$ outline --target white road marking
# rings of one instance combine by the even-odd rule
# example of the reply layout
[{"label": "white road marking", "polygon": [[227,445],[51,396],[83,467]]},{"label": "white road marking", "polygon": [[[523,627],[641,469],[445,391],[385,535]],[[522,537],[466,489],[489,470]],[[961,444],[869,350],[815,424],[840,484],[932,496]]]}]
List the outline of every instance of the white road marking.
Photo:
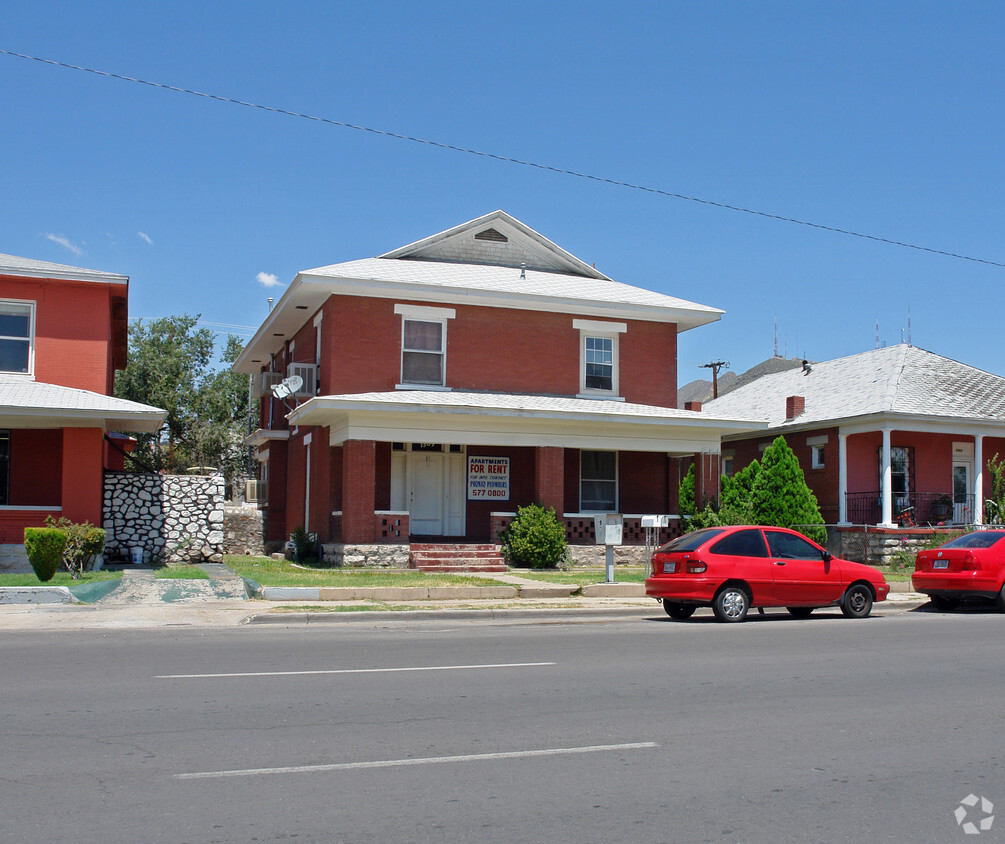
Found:
[{"label": "white road marking", "polygon": [[284,676],[343,674],[389,673],[403,672],[463,670],[553,666],[556,662],[529,662],[527,663],[490,664],[404,667],[394,668],[344,669],[229,673],[155,675],[155,679],[187,679],[210,678]]},{"label": "white road marking", "polygon": [[608,745],[602,745],[491,753],[376,761],[230,770],[226,771],[182,773],[173,775],[177,779],[197,779],[282,774],[313,773],[463,762],[509,759],[646,749],[658,748],[658,744],[654,742],[640,742]]}]

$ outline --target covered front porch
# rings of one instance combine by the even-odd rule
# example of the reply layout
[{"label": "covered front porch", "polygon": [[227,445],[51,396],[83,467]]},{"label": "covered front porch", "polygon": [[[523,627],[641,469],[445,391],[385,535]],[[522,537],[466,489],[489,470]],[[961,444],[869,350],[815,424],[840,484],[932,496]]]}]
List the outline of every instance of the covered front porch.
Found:
[{"label": "covered front porch", "polygon": [[[699,454],[708,465],[710,491],[717,489],[719,444],[722,433],[751,430],[757,425],[698,412],[609,401],[506,394],[404,391],[313,398],[290,413],[289,475],[286,522],[297,521],[300,512],[323,541],[354,545],[439,540],[497,542],[501,516],[533,502],[553,509],[565,522],[571,538],[590,543],[593,513],[674,514],[677,507],[678,459]],[[303,510],[295,487],[304,489]]]},{"label": "covered front porch", "polygon": [[1005,422],[989,420],[986,424],[966,422],[899,419],[890,419],[878,426],[865,424],[841,425],[839,429],[839,487],[840,525],[863,524],[888,528],[921,526],[980,525],[986,522],[985,499],[991,484],[986,462],[995,453],[1005,455]]}]

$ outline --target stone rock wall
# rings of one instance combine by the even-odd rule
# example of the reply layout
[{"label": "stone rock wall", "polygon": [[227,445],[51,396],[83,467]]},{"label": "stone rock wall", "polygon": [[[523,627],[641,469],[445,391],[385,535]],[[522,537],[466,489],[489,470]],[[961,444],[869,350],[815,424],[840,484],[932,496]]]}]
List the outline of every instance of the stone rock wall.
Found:
[{"label": "stone rock wall", "polygon": [[947,541],[954,534],[945,530],[919,528],[915,529],[890,529],[871,527],[864,531],[861,527],[851,528],[828,528],[829,538],[827,546],[832,553],[844,559],[875,565],[888,565],[897,553],[903,551],[913,555],[937,538]]},{"label": "stone rock wall", "polygon": [[324,563],[339,566],[377,568],[395,568],[408,569],[410,564],[410,546],[406,544],[354,545],[347,545],[339,543],[322,544],[322,555]]},{"label": "stone rock wall", "polygon": [[103,525],[106,531],[105,560],[109,562],[129,562],[132,548],[143,548],[144,562],[199,562],[203,561],[222,562],[224,546],[224,481],[222,475],[202,476],[176,476],[140,473],[106,472],[104,486]]},{"label": "stone rock wall", "polygon": [[239,555],[261,555],[265,553],[262,511],[252,504],[226,503],[224,507],[224,553]]}]

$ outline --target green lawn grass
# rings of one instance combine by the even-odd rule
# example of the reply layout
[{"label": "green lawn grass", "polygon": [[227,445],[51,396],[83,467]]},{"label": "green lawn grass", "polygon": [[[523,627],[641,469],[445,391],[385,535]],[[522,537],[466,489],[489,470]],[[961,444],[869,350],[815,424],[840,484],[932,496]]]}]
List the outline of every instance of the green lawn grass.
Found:
[{"label": "green lawn grass", "polygon": [[228,555],[223,562],[239,575],[252,579],[263,586],[361,587],[451,586],[456,585],[479,586],[498,586],[499,581],[486,578],[448,574],[439,574],[397,569],[301,568],[286,560],[277,560],[267,557]]},{"label": "green lawn grass", "polygon": [[[559,584],[584,586],[599,583],[606,581],[606,568],[589,567],[566,570],[541,570],[513,569],[511,573],[522,578]],[[614,566],[614,583],[640,583],[644,581],[648,573],[648,568],[637,566]]]},{"label": "green lawn grass", "polygon": [[52,579],[44,583],[40,581],[33,572],[25,573],[0,573],[0,587],[43,586],[69,586],[111,580],[120,579],[122,575],[121,571],[110,571],[102,570],[85,572],[75,581],[67,571],[58,571]]}]

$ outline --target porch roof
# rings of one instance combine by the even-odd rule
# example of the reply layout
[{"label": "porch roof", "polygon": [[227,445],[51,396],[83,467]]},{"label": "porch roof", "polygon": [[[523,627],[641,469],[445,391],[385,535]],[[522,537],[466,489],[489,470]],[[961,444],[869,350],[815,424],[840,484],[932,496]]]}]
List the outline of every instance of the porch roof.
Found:
[{"label": "porch roof", "polygon": [[104,431],[115,430],[133,432],[156,432],[166,417],[167,411],[155,407],[85,390],[35,381],[25,376],[0,376],[0,428],[28,428],[101,427]]},{"label": "porch roof", "polygon": [[[795,369],[765,376],[705,404],[705,408],[715,413],[762,420],[762,429],[797,429],[887,417],[937,424],[958,425],[963,422],[983,428],[998,427],[1005,432],[1005,378],[975,368],[911,345],[901,344],[828,361],[810,364],[808,369]],[[786,419],[786,397],[799,396],[805,399],[805,410],[793,419]]]},{"label": "porch roof", "polygon": [[397,391],[314,397],[288,414],[291,425],[328,426],[333,446],[353,438],[386,441],[439,442],[475,445],[564,446],[578,448],[667,452],[681,455],[705,451],[718,452],[722,435],[760,429],[760,423],[717,414],[621,402],[557,396],[449,391],[403,390]]}]

